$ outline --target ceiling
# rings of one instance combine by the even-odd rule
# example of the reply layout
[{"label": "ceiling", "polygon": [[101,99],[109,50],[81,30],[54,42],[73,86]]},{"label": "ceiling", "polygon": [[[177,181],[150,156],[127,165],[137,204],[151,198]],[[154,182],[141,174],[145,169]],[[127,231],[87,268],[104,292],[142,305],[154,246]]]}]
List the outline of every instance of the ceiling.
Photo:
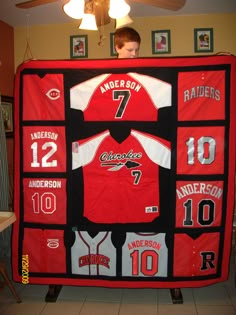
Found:
[{"label": "ceiling", "polygon": [[[18,26],[42,24],[53,24],[68,23],[76,20],[68,17],[62,10],[62,5],[69,0],[59,0],[53,3],[44,5],[29,9],[20,9],[15,7],[15,3],[25,2],[28,0],[0,0],[0,20],[14,27]],[[178,11],[171,11],[157,8],[149,5],[145,5],[133,2],[132,0],[126,0],[131,6],[130,17],[146,17],[151,16],[182,15],[203,14],[220,13],[236,13],[236,0],[186,0],[186,3],[184,7]]]}]

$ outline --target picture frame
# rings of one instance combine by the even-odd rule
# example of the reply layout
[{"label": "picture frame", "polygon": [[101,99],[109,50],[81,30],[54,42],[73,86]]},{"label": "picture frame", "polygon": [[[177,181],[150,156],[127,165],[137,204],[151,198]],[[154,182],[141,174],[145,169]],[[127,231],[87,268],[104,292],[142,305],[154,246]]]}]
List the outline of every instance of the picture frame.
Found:
[{"label": "picture frame", "polygon": [[170,54],[171,52],[171,31],[169,30],[154,30],[156,31],[152,31],[152,54]]},{"label": "picture frame", "polygon": [[110,55],[113,56],[117,56],[117,53],[115,49],[114,38],[115,33],[110,33]]},{"label": "picture frame", "polygon": [[196,53],[213,52],[214,48],[213,47],[213,28],[198,28],[194,29],[194,52]]},{"label": "picture frame", "polygon": [[70,56],[72,59],[87,58],[88,56],[88,35],[72,35],[74,36],[70,36]]},{"label": "picture frame", "polygon": [[14,98],[9,96],[2,96],[4,95],[0,96],[0,103],[2,114],[5,131],[7,137],[9,137],[13,136],[14,130],[13,110],[13,106]]}]

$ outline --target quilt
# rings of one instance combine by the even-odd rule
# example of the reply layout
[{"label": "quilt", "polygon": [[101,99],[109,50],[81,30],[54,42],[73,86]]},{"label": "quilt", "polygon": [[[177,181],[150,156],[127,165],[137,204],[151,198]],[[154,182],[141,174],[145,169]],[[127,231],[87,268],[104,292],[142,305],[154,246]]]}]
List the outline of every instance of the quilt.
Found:
[{"label": "quilt", "polygon": [[139,288],[171,288],[198,287],[224,281],[228,278],[234,206],[236,94],[236,61],[234,56],[203,56],[195,57],[83,60],[32,60],[21,64],[17,70],[15,82],[14,125],[15,176],[14,181],[14,209],[17,219],[13,226],[12,251],[13,280],[23,283]]}]

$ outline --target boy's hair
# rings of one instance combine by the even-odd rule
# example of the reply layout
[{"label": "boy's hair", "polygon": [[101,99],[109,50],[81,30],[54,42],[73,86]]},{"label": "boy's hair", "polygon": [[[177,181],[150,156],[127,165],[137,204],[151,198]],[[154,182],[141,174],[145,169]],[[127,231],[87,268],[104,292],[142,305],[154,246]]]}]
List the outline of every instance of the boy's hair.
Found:
[{"label": "boy's hair", "polygon": [[117,46],[119,47],[117,48],[122,48],[126,42],[138,42],[140,45],[141,41],[141,38],[138,32],[132,28],[128,27],[125,27],[117,29],[114,35],[114,45]]}]

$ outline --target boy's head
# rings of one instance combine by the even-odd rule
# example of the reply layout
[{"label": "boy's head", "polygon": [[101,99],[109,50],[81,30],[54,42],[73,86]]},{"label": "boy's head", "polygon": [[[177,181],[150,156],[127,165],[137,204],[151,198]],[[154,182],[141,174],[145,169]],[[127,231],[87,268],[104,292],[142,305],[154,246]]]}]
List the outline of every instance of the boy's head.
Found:
[{"label": "boy's head", "polygon": [[138,32],[132,28],[128,27],[125,27],[117,29],[114,35],[114,43],[116,51],[118,54],[118,58],[133,58],[138,57],[139,49],[141,41],[141,40],[140,36]]}]

